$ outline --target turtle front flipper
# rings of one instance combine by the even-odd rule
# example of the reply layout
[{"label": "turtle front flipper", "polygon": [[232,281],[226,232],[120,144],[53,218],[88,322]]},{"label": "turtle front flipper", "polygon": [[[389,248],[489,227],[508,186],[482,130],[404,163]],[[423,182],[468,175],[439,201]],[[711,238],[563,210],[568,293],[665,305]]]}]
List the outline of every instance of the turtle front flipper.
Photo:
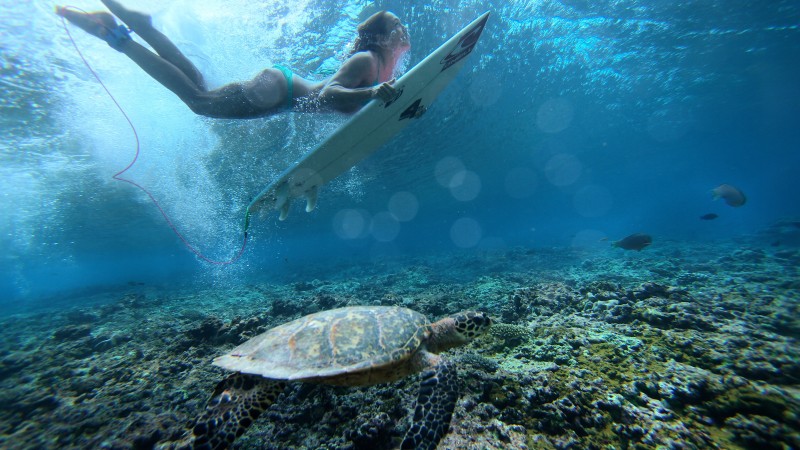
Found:
[{"label": "turtle front flipper", "polygon": [[444,435],[448,432],[452,415],[458,398],[457,368],[443,359],[439,359],[438,363],[431,368],[424,371],[421,376],[420,387],[414,413],[413,422],[402,443],[401,449],[428,450],[434,450]]},{"label": "turtle front flipper", "polygon": [[191,448],[206,450],[227,448],[250,427],[263,411],[271,405],[285,388],[287,383],[268,379],[259,376],[237,373],[226,378],[217,385],[204,411],[195,424],[191,431]]}]

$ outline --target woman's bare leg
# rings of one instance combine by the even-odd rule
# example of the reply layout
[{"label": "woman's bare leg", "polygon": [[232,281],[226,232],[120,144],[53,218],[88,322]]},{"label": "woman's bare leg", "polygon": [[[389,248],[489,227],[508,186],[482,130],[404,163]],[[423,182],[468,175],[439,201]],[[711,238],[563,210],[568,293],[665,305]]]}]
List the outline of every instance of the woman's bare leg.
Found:
[{"label": "woman's bare leg", "polygon": [[[182,55],[165,36],[151,27],[148,16],[127,11],[121,14],[128,14],[128,26],[136,26],[138,34],[142,36],[141,30],[146,30],[145,35],[154,42],[148,41],[151,45],[172,58],[178,55],[192,68],[190,74],[194,73],[197,77],[192,77],[170,60],[151,51],[133,40],[124,38],[113,40],[115,49],[125,54],[153,78],[174,93],[197,114],[213,117],[238,118],[256,117],[281,111],[286,101],[286,82],[281,72],[275,69],[268,69],[250,82],[230,84],[210,92],[204,86],[196,84],[199,79],[202,83],[202,77],[193,65]],[[86,13],[71,8],[57,8],[56,13],[90,34],[108,41],[108,37],[118,26],[114,16],[106,12]],[[307,96],[313,89],[320,88],[295,75],[295,98]],[[170,47],[175,49],[174,53],[170,51]]]},{"label": "woman's bare leg", "polygon": [[[135,62],[152,77],[173,92],[191,107],[191,101],[205,90],[200,87],[180,69],[169,61],[156,54],[134,41],[127,39],[120,42],[116,48]],[[105,40],[112,29],[117,28],[117,23],[111,14],[105,12],[85,13],[70,8],[57,8],[56,13],[90,34]]]},{"label": "woman's bare leg", "polygon": [[203,77],[201,73],[187,57],[175,46],[173,42],[162,33],[154,28],[150,16],[146,14],[130,10],[115,0],[101,0],[104,5],[116,16],[135,32],[157,52],[159,56],[171,63],[180,70],[201,90],[206,90],[206,85]]}]

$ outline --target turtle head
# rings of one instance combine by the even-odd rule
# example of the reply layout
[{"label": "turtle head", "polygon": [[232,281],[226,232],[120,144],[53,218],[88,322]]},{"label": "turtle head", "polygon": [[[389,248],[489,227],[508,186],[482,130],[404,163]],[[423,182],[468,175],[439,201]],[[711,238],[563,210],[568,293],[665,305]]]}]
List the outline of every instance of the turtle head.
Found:
[{"label": "turtle head", "polygon": [[480,336],[486,332],[492,324],[492,320],[487,313],[475,311],[467,311],[451,316],[455,323],[454,325],[455,329],[454,331],[464,338],[465,342],[468,342]]},{"label": "turtle head", "polygon": [[475,311],[466,311],[445,318],[433,324],[428,349],[435,353],[468,343],[486,332],[492,324],[492,320],[487,313]]}]

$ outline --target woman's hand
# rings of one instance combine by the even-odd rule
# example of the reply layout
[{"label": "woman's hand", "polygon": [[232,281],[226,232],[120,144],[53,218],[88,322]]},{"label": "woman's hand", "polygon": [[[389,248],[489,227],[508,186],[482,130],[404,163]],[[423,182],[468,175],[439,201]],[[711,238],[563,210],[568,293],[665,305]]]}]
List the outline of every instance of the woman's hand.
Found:
[{"label": "woman's hand", "polygon": [[398,91],[391,85],[395,83],[396,79],[392,79],[392,80],[382,83],[374,88],[372,90],[372,100],[377,98],[381,100],[385,103],[388,103],[396,99],[398,95]]}]

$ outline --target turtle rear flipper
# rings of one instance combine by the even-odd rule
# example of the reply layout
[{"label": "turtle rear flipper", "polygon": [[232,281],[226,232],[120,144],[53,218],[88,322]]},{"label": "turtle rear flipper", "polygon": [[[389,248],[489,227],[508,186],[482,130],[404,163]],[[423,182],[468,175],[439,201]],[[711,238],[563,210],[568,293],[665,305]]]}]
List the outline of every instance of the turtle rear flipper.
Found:
[{"label": "turtle rear flipper", "polygon": [[227,448],[252,425],[262,412],[274,402],[286,386],[285,382],[266,379],[259,376],[237,373],[226,378],[217,385],[204,411],[192,429],[192,438],[191,449],[223,449]]},{"label": "turtle rear flipper", "polygon": [[402,443],[401,449],[426,450],[434,450],[444,435],[448,432],[452,415],[458,398],[457,368],[443,359],[439,359],[438,364],[422,373],[419,392],[414,413],[413,422]]}]

